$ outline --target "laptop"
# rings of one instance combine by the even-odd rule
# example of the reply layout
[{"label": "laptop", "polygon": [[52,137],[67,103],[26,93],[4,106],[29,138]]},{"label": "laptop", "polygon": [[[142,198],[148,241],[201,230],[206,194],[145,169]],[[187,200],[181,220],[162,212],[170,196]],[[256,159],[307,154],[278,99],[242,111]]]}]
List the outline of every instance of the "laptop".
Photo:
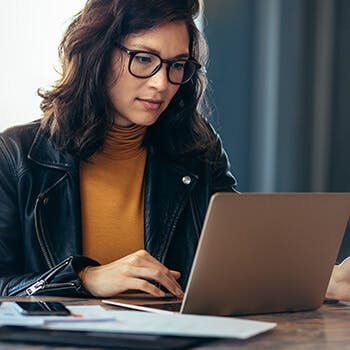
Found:
[{"label": "laptop", "polygon": [[[180,313],[189,314],[218,315],[242,315],[310,310],[318,309],[323,302],[330,277],[350,214],[350,193],[216,193],[211,198],[183,300],[174,302]],[[166,309],[169,304],[174,307],[172,300],[155,299],[149,296],[140,299],[140,294],[134,298],[128,294],[123,297],[105,300],[104,303],[146,311],[161,312],[173,312],[151,307],[160,304]]]}]

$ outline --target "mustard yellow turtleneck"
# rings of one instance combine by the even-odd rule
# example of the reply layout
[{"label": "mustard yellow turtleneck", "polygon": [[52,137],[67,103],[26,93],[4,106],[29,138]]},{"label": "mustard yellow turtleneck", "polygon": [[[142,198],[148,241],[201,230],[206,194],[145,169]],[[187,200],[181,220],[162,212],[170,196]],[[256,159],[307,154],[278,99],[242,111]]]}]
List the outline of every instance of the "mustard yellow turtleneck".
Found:
[{"label": "mustard yellow turtleneck", "polygon": [[82,162],[80,168],[80,182],[82,230],[83,254],[98,261],[102,264],[111,262],[144,247],[144,210],[143,179],[146,157],[146,151],[141,145],[146,131],[146,127],[135,125],[127,128],[115,126],[108,134],[102,151],[96,153],[90,158],[90,162]]}]

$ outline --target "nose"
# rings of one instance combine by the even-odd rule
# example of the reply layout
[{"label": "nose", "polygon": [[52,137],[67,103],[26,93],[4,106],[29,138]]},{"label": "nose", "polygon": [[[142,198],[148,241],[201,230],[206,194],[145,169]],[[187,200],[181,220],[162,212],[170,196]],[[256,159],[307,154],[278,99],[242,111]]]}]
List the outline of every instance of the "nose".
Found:
[{"label": "nose", "polygon": [[167,75],[166,66],[167,65],[163,64],[160,70],[154,75],[148,78],[149,80],[149,85],[159,91],[165,91],[168,87],[169,83]]}]

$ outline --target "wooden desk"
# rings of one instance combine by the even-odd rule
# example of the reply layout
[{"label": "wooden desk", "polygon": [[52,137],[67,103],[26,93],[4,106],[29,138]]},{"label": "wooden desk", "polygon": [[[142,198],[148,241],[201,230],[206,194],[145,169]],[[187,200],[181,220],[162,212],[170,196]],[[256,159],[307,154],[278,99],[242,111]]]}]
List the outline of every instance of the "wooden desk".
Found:
[{"label": "wooden desk", "polygon": [[[294,349],[292,350],[305,349],[350,349],[350,306],[342,304],[336,304],[332,305],[323,305],[319,310],[311,312],[304,312],[262,315],[245,317],[247,319],[276,322],[278,324],[276,328],[271,331],[245,341],[227,340],[218,341],[197,347],[193,349],[255,349]],[[23,300],[56,300],[61,301],[68,305],[96,304],[100,304],[99,300],[93,299],[74,299],[55,297],[30,297]],[[24,349],[28,350],[35,349],[59,349],[45,346],[26,346]],[[23,349],[23,345],[11,345],[11,348]],[[0,298],[0,301],[10,301],[15,299]],[[107,308],[113,308],[115,307],[102,304]],[[4,347],[5,343],[0,343],[0,348]]]}]

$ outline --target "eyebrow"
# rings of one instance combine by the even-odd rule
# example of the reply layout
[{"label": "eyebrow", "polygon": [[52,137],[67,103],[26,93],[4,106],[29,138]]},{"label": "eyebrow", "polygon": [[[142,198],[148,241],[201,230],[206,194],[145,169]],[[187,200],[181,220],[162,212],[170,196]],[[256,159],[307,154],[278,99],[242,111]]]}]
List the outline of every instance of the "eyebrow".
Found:
[{"label": "eyebrow", "polygon": [[[135,45],[138,47],[134,49],[129,49],[135,51],[139,50],[143,50],[148,51],[152,53],[154,53],[160,56],[161,56],[159,51],[145,45]],[[171,58],[171,59],[184,58],[189,58],[189,54],[187,51],[186,53],[182,53],[176,56]],[[131,46],[133,46],[132,44]]]}]

